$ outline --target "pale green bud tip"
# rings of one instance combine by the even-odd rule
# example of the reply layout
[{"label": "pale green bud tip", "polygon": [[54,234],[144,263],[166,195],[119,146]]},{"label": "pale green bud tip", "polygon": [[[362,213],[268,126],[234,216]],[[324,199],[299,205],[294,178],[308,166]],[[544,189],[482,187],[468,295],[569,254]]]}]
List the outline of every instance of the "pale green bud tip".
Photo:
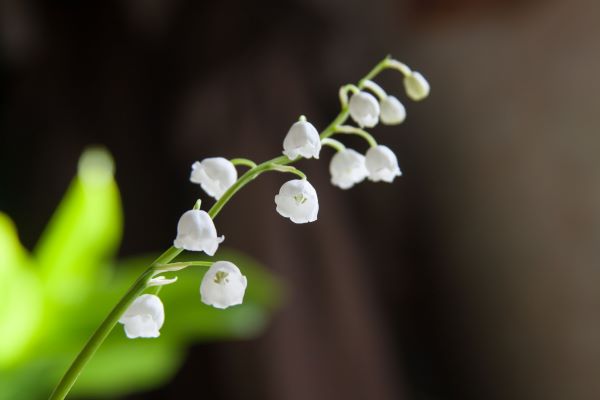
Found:
[{"label": "pale green bud tip", "polygon": [[412,73],[404,78],[404,84],[406,92],[408,97],[415,101],[419,101],[425,98],[429,95],[430,91],[430,86],[426,79],[418,72],[414,71]]},{"label": "pale green bud tip", "polygon": [[112,180],[115,171],[115,167],[113,159],[109,152],[104,147],[92,147],[85,150],[79,159],[78,168],[78,177],[87,183],[94,184],[105,184]]},{"label": "pale green bud tip", "polygon": [[193,210],[200,210],[201,208],[201,203],[202,203],[201,199],[198,199],[195,203],[193,207]]}]

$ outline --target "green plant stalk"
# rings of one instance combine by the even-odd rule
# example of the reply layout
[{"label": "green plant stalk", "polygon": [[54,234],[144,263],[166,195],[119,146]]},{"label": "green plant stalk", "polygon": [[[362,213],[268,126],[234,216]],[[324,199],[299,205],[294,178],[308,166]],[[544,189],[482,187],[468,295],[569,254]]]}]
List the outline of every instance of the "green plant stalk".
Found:
[{"label": "green plant stalk", "polygon": [[[48,400],[64,400],[85,366],[89,361],[117,323],[121,316],[133,301],[147,288],[147,284],[161,264],[168,264],[184,250],[171,246],[155,260],[151,265],[135,282],[112,310],[90,338],[73,362],[50,396]],[[299,159],[291,160],[286,156],[279,156],[253,167],[244,173],[217,201],[207,212],[213,220],[231,198],[243,187],[264,172],[277,170],[277,166],[288,165]],[[320,134],[321,139],[327,138],[334,135],[339,126],[347,120],[349,115],[348,106],[344,104],[339,114]],[[359,82],[358,87],[363,90],[365,81],[372,79],[387,68],[391,68],[389,56],[380,62],[364,77]]]}]

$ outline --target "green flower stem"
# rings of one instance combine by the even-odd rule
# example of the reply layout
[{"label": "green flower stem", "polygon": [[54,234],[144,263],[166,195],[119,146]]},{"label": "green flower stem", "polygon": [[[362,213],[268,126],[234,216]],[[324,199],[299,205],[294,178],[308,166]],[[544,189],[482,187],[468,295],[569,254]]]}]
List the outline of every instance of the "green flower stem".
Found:
[{"label": "green flower stem", "polygon": [[358,87],[362,89],[364,88],[365,81],[372,80],[384,70],[387,69],[394,69],[400,72],[404,75],[407,76],[411,74],[410,68],[404,64],[398,61],[393,59],[389,55],[381,61],[366,75],[359,81]]},{"label": "green flower stem", "polygon": [[293,162],[286,156],[280,156],[262,163],[252,168],[242,175],[217,201],[210,209],[208,213],[213,220],[225,205],[239,190],[262,173],[271,169],[275,165],[285,165]]},{"label": "green flower stem", "polygon": [[352,84],[348,84],[343,86],[342,86],[339,91],[339,98],[342,109],[343,108],[347,107],[348,103],[348,92],[352,92],[354,94],[360,92],[360,89],[356,86]]},{"label": "green flower stem", "polygon": [[185,261],[183,262],[179,262],[164,264],[160,264],[155,267],[157,273],[178,271],[186,268],[190,266],[194,266],[209,267],[215,262],[213,261]]},{"label": "green flower stem", "polygon": [[235,159],[231,159],[230,161],[234,166],[241,165],[247,166],[251,168],[253,168],[257,166],[257,164],[251,160],[243,158],[233,158]]},{"label": "green flower stem", "polygon": [[292,166],[288,165],[275,165],[272,170],[274,171],[286,173],[291,173],[296,175],[300,177],[301,179],[306,180],[306,176],[303,172],[296,168]]},{"label": "green flower stem", "polygon": [[370,147],[374,147],[378,145],[374,137],[364,130],[353,126],[341,125],[336,128],[335,133],[351,134],[359,136],[365,139],[369,143]]},{"label": "green flower stem", "polygon": [[383,88],[373,81],[369,80],[365,80],[363,83],[365,89],[367,89],[371,91],[378,97],[380,101],[382,101],[388,96]]},{"label": "green flower stem", "polygon": [[[340,90],[340,98],[342,105],[341,110],[337,117],[330,123],[320,135],[321,140],[329,137],[336,133],[336,129],[348,119],[349,113],[347,101],[347,97],[344,102],[344,96],[347,96],[348,91],[355,91],[354,85],[345,85]],[[403,64],[393,59],[389,55],[381,61],[366,75],[361,79],[357,85],[358,89],[365,89],[365,83],[373,79],[386,69],[396,69],[403,73],[403,74],[410,73],[410,69]],[[409,71],[407,72],[402,68],[403,65]]]},{"label": "green flower stem", "polygon": [[[147,270],[138,278],[105,319],[90,338],[69,368],[50,396],[48,400],[63,400],[67,395],[83,369],[117,323],[121,316],[129,306],[147,287],[148,282],[162,266],[169,263],[184,250],[171,246],[155,260]],[[244,186],[264,172],[276,170],[297,160],[291,160],[286,156],[280,156],[254,166],[247,163],[243,164],[252,167],[242,175],[217,201],[207,212],[213,220],[231,198]],[[319,135],[322,140],[335,134],[337,130],[347,119],[349,114],[347,104],[343,104],[340,112],[337,116]],[[358,88],[363,89],[365,80],[370,80],[387,68],[400,68],[395,61],[387,57],[371,70],[358,84]],[[184,262],[184,264],[190,265],[194,264]],[[352,90],[349,86],[347,90]]]},{"label": "green flower stem", "polygon": [[94,354],[100,345],[106,338],[128,307],[146,288],[147,283],[153,274],[153,268],[151,267],[141,275],[117,304],[97,329],[81,351],[50,396],[50,400],[59,399],[64,399],[80,374],[83,368]]},{"label": "green flower stem", "polygon": [[394,69],[400,72],[401,73],[406,77],[410,76],[412,73],[411,69],[405,64],[393,59],[389,56],[384,60],[385,66],[384,68]]},{"label": "green flower stem", "polygon": [[329,146],[333,148],[338,152],[344,150],[345,148],[344,144],[334,139],[329,138],[325,138],[321,140],[321,144]]}]

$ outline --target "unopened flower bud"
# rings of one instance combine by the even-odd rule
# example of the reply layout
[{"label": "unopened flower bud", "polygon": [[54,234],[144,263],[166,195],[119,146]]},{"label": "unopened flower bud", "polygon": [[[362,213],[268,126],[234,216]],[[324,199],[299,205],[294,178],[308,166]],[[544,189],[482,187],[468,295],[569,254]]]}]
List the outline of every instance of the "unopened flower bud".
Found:
[{"label": "unopened flower bud", "polygon": [[409,98],[415,101],[421,100],[427,97],[430,91],[430,86],[426,79],[418,72],[414,71],[412,73],[404,78],[404,84],[406,92]]},{"label": "unopened flower bud", "polygon": [[177,230],[177,236],[173,243],[176,248],[182,248],[189,251],[203,251],[208,255],[213,256],[218,248],[218,245],[224,240],[224,236],[218,237],[214,223],[208,213],[202,210],[189,210],[182,215],[178,223]]},{"label": "unopened flower bud", "polygon": [[381,122],[387,125],[396,125],[401,123],[405,120],[406,116],[406,112],[405,108],[401,102],[397,98],[393,96],[386,96],[380,103],[380,107],[381,111],[380,116]]},{"label": "unopened flower bud", "polygon": [[348,189],[355,185],[354,184],[362,182],[368,174],[365,164],[365,158],[363,155],[352,149],[344,149],[339,151],[332,157],[329,167],[331,175],[331,183],[343,189]]},{"label": "unopened flower bud", "polygon": [[237,180],[237,171],[234,165],[227,159],[221,157],[205,158],[200,162],[195,162],[192,166],[192,172],[190,177],[190,181],[201,185],[202,189],[209,195],[218,200]]},{"label": "unopened flower bud", "polygon": [[318,159],[321,148],[321,143],[318,131],[317,131],[313,125],[305,120],[300,120],[292,125],[285,138],[283,144],[283,154],[292,160],[299,156],[306,158],[313,158]]},{"label": "unopened flower bud", "polygon": [[135,299],[118,321],[124,325],[124,329],[127,337],[132,339],[140,337],[145,338],[154,338],[160,336],[160,329],[164,322],[164,307],[159,297],[151,294],[143,294]]},{"label": "unopened flower bud", "polygon": [[365,163],[369,174],[368,179],[375,182],[379,181],[392,182],[396,176],[401,176],[401,172],[395,154],[387,147],[379,144],[378,146],[372,147],[367,151],[365,158]]},{"label": "unopened flower bud", "polygon": [[217,308],[224,309],[235,305],[242,304],[247,284],[247,279],[233,263],[226,261],[218,261],[211,266],[203,277],[200,287],[201,301],[206,304]]},{"label": "unopened flower bud", "polygon": [[374,96],[366,92],[362,91],[351,96],[349,103],[349,113],[352,118],[361,128],[365,127],[370,128],[375,126],[378,122],[380,111],[379,103]]},{"label": "unopened flower bud", "polygon": [[319,208],[318,200],[316,191],[312,185],[307,181],[302,179],[295,180],[291,180],[283,184],[280,189],[279,194],[275,196],[276,209],[279,214],[289,219],[293,222],[298,224],[316,221]]}]

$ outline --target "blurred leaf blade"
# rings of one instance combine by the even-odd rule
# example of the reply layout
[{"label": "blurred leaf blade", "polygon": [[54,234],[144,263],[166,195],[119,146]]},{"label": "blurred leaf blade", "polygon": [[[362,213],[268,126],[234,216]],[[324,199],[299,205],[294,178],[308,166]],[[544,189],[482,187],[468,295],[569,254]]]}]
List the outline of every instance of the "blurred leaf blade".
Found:
[{"label": "blurred leaf blade", "polygon": [[183,360],[183,349],[176,342],[162,338],[130,340],[125,337],[122,331],[118,326],[87,366],[79,378],[72,391],[74,395],[101,397],[112,397],[152,388],[164,383],[174,375]]},{"label": "blurred leaf blade", "polygon": [[40,323],[42,310],[42,297],[39,282],[31,267],[29,257],[19,241],[15,228],[9,217],[0,212],[0,349],[0,369],[18,361],[35,337],[36,329]]},{"label": "blurred leaf blade", "polygon": [[84,152],[80,160],[78,173],[53,216],[36,247],[34,254],[41,267],[41,273],[52,300],[61,304],[71,304],[81,300],[93,286],[98,276],[102,262],[114,256],[119,244],[122,232],[122,214],[119,191],[113,176],[113,160],[106,150],[93,148]]},{"label": "blurred leaf blade", "polygon": [[[16,398],[30,400],[45,399],[82,346],[123,294],[155,257],[141,257],[114,264],[114,256],[121,239],[122,215],[119,192],[113,176],[112,161],[106,151],[92,150],[83,154],[78,173],[39,242],[32,258],[21,245],[11,221],[0,212],[0,338],[0,400]],[[73,388],[74,395],[106,398],[156,387],[171,378],[183,362],[187,346],[195,342],[210,340],[235,340],[252,338],[264,329],[271,314],[282,300],[279,282],[258,263],[241,253],[221,248],[218,257],[234,262],[249,279],[244,304],[220,311],[200,302],[199,286],[206,268],[194,267],[167,276],[178,276],[179,280],[161,291],[160,296],[165,305],[166,319],[160,338],[153,340],[142,339],[130,340],[125,337],[122,326],[118,325],[98,351]],[[184,254],[179,259],[208,259],[195,253]]]}]

